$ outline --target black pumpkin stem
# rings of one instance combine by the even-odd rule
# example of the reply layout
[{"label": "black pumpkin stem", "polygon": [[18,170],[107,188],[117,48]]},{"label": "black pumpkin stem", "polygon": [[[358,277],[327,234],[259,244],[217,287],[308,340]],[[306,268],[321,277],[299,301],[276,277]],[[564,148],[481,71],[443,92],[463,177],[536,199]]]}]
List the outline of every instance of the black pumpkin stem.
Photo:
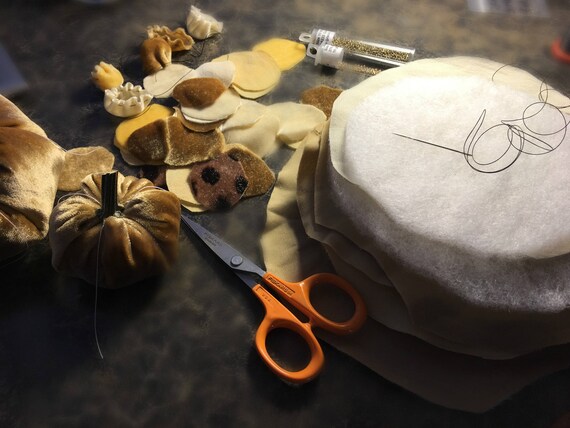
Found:
[{"label": "black pumpkin stem", "polygon": [[117,185],[118,171],[113,171],[113,172],[102,175],[102,203],[101,216],[104,218],[114,215],[118,209],[117,192]]}]

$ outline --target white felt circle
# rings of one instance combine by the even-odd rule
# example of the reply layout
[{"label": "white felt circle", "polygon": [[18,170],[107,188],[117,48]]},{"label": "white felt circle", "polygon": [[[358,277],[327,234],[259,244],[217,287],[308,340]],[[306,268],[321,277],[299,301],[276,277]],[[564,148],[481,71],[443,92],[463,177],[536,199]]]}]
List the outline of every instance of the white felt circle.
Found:
[{"label": "white felt circle", "polygon": [[190,68],[182,64],[177,64],[176,63],[167,65],[162,69],[155,73],[144,78],[143,83],[144,89],[157,98],[167,98],[171,96],[174,88],[181,82],[189,78],[193,69]]},{"label": "white felt circle", "polygon": [[414,76],[396,81],[367,96],[348,116],[344,144],[341,150],[342,170],[346,178],[360,187],[396,222],[412,232],[468,251],[512,257],[528,256],[538,258],[550,257],[570,252],[570,199],[567,192],[570,187],[570,138],[567,133],[570,116],[549,103],[541,101],[540,94],[517,90],[493,80],[491,76],[474,76]]}]

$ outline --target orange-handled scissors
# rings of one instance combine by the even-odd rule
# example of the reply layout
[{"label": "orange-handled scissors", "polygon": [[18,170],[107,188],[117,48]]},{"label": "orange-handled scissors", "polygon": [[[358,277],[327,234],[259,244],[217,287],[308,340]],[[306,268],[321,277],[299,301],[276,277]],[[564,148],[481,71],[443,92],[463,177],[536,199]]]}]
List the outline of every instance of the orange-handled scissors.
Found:
[{"label": "orange-handled scissors", "polygon": [[[307,382],[319,375],[324,363],[324,357],[322,349],[312,330],[313,325],[337,334],[349,334],[359,329],[366,320],[367,314],[363,299],[347,281],[336,275],[328,273],[319,273],[311,276],[300,282],[287,282],[262,269],[218,237],[187,217],[183,211],[182,220],[217,256],[227,264],[240,279],[245,282],[264,305],[266,313],[256,332],[255,345],[261,357],[271,370],[283,379],[298,384]],[[299,371],[291,371],[281,366],[272,358],[267,350],[266,341],[270,332],[278,328],[287,329],[300,336],[308,345],[311,355],[309,363]],[[315,309],[310,300],[311,290],[317,285],[337,288],[345,292],[354,303],[354,311],[349,321],[335,322],[325,317]],[[307,322],[301,321],[260,284],[264,283],[308,318]]]}]

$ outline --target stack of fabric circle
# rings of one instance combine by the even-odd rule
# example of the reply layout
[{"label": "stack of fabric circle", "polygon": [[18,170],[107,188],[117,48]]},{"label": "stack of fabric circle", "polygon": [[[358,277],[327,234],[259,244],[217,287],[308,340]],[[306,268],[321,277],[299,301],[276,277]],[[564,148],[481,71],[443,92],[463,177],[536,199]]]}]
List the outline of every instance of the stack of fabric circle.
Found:
[{"label": "stack of fabric circle", "polygon": [[528,73],[520,69],[477,58],[459,57],[421,60],[381,73],[342,93],[334,105],[330,121],[312,132],[281,172],[268,207],[267,225],[262,241],[266,267],[277,274],[302,277],[322,269],[328,264],[360,290],[367,304],[370,318],[359,335],[339,339],[323,334],[323,338],[387,378],[429,400],[448,407],[477,412],[487,410],[537,378],[569,365],[570,344],[570,200],[567,196],[570,180],[567,166],[570,160],[570,100]]}]

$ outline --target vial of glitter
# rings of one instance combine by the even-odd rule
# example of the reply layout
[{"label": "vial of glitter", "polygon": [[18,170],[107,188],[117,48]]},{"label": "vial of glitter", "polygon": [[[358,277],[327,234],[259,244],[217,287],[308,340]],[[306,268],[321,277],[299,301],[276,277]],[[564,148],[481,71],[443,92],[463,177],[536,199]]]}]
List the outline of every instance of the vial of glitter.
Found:
[{"label": "vial of glitter", "polygon": [[336,69],[352,71],[370,75],[375,75],[384,68],[397,66],[404,63],[393,60],[348,52],[344,48],[325,43],[319,45],[309,44],[307,51],[307,56],[314,58],[315,65],[320,65]]},{"label": "vial of glitter", "polygon": [[338,47],[343,48],[345,53],[362,56],[363,60],[368,57],[384,59],[391,61],[386,65],[393,67],[413,60],[415,53],[415,49],[393,45],[352,39],[336,35],[336,32],[322,29],[313,29],[311,33],[301,33],[299,40],[308,45],[314,45],[319,46],[325,44]]}]

